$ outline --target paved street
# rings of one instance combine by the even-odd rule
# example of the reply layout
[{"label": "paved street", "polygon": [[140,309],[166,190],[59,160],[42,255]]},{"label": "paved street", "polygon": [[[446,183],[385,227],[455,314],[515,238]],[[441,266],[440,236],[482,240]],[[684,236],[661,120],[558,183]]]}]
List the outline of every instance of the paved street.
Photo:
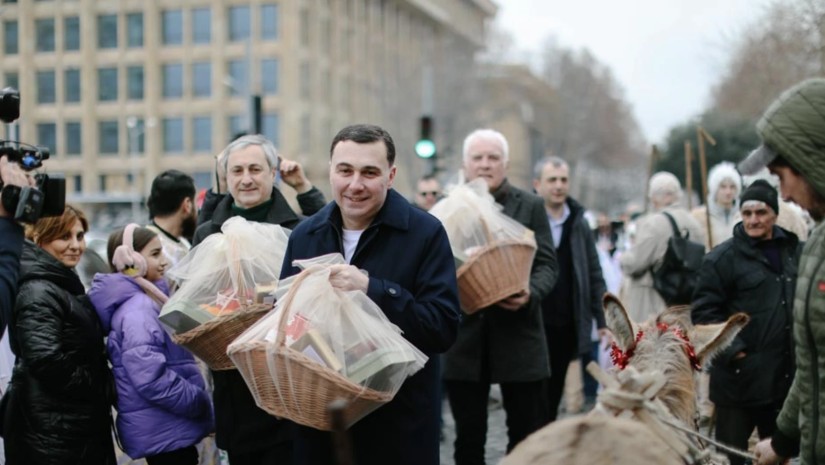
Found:
[{"label": "paved street", "polygon": [[[501,397],[499,387],[496,385],[491,388],[491,400],[488,406],[488,433],[486,445],[486,464],[491,465],[498,464],[505,454],[507,442],[504,411],[501,404]],[[455,438],[454,421],[449,409],[449,404],[445,400],[444,407],[444,440],[441,445],[441,465],[454,465],[453,454],[453,442]]]}]

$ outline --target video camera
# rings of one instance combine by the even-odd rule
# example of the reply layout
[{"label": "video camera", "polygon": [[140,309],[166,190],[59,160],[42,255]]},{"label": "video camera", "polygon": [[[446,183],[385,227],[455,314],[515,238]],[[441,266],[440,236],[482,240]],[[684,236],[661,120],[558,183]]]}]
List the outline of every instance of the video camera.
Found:
[{"label": "video camera", "polygon": [[[59,174],[50,176],[44,173],[39,173],[34,176],[37,188],[5,185],[0,178],[1,196],[3,207],[10,212],[14,212],[14,220],[32,224],[42,217],[62,215],[65,208],[65,177]],[[0,140],[0,157],[6,156],[9,162],[16,162],[23,170],[30,171],[41,168],[43,160],[49,159],[50,153],[47,147],[37,146],[15,141]],[[15,89],[8,87],[0,90],[0,120],[8,124],[19,118],[20,112],[20,93]]]}]

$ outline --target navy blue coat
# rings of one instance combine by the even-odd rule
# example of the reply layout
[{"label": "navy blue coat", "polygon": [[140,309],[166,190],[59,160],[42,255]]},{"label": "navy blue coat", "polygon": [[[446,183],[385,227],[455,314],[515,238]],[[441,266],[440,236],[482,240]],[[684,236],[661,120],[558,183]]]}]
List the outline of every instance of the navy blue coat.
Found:
[{"label": "navy blue coat", "polygon": [[4,332],[11,315],[17,290],[21,256],[24,238],[22,227],[9,218],[0,218],[0,335]]},{"label": "navy blue coat", "polygon": [[[403,332],[404,337],[430,357],[424,368],[406,381],[393,400],[367,416],[350,428],[357,465],[426,465],[439,463],[440,379],[439,359],[433,356],[448,349],[455,339],[460,316],[454,261],[445,230],[439,221],[432,216],[412,206],[397,192],[390,190],[383,206],[372,223],[362,234],[351,261],[352,265],[368,271],[370,277],[367,294]],[[282,277],[298,274],[299,270],[291,266],[292,261],[338,252],[343,254],[341,213],[336,203],[331,202],[316,214],[299,225],[290,237],[282,270]],[[295,464],[334,464],[331,454],[329,434],[305,427],[297,427],[295,443]]]}]

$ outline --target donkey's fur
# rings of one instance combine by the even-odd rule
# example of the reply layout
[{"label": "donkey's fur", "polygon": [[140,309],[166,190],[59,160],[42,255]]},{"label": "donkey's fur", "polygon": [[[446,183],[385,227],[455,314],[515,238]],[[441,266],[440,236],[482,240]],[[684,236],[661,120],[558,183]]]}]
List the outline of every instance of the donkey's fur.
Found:
[{"label": "donkey's fur", "polygon": [[[725,322],[717,324],[693,326],[690,316],[690,306],[670,307],[655,318],[640,324],[631,321],[620,301],[614,295],[606,294],[603,301],[607,323],[613,332],[618,346],[624,352],[632,350],[634,354],[627,363],[643,373],[653,370],[662,371],[668,381],[664,388],[660,391],[658,398],[670,409],[672,414],[683,421],[687,425],[692,425],[695,408],[694,370],[686,353],[686,342],[671,329],[677,328],[682,331],[693,345],[697,359],[702,366],[708,364],[714,356],[730,344],[734,338],[749,319],[745,313],[739,313],[732,316]],[[670,329],[663,331],[656,325],[665,323]],[[641,330],[643,335],[636,343],[636,336]]]}]

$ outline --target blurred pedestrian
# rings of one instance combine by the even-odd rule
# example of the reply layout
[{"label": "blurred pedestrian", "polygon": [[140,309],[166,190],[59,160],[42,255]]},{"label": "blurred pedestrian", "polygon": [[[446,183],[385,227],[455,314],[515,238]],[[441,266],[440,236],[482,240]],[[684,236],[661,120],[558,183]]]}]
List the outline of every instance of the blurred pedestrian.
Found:
[{"label": "blurred pedestrian", "polygon": [[508,142],[501,133],[490,129],[481,129],[468,134],[463,143],[463,169],[467,180],[484,179],[495,201],[503,207],[502,212],[534,232],[537,248],[531,272],[529,287],[471,315],[465,315],[461,322],[456,343],[445,355],[445,377],[450,405],[455,420],[456,432],[454,457],[456,465],[484,464],[488,401],[491,384],[500,384],[504,408],[507,414],[508,452],[527,436],[545,424],[547,419],[544,382],[550,375],[550,366],[542,316],[541,303],[553,288],[559,272],[544,203],[538,196],[509,184],[506,177],[509,159]]},{"label": "blurred pedestrian", "polygon": [[[711,238],[713,248],[733,236],[733,227],[741,220],[738,207],[738,197],[742,190],[742,184],[741,177],[732,162],[721,162],[710,169],[707,180],[709,192],[705,204],[692,210],[691,213],[701,227],[705,237],[706,250],[711,250]],[[708,230],[708,215],[710,219],[711,235]]]},{"label": "blurred pedestrian", "polygon": [[157,233],[163,246],[163,251],[171,267],[178,263],[189,251],[191,247],[190,242],[194,235],[197,225],[197,210],[195,204],[195,198],[196,192],[193,177],[177,170],[167,170],[156,176],[152,183],[150,192],[147,202],[151,223],[147,227]]},{"label": "blurred pedestrian", "polygon": [[88,222],[83,212],[67,204],[61,216],[42,218],[28,229],[21,262],[20,287],[10,325],[10,345],[17,359],[9,389],[5,396],[2,422],[7,465],[79,463],[93,465],[114,465],[115,457],[111,431],[111,408],[114,402],[114,388],[106,354],[100,322],[86,297],[84,288],[74,269],[85,249],[85,235],[88,230]]},{"label": "blurred pedestrian", "polygon": [[442,196],[441,184],[435,176],[431,175],[426,175],[418,179],[417,185],[417,189],[414,204],[423,210],[429,211]]}]

